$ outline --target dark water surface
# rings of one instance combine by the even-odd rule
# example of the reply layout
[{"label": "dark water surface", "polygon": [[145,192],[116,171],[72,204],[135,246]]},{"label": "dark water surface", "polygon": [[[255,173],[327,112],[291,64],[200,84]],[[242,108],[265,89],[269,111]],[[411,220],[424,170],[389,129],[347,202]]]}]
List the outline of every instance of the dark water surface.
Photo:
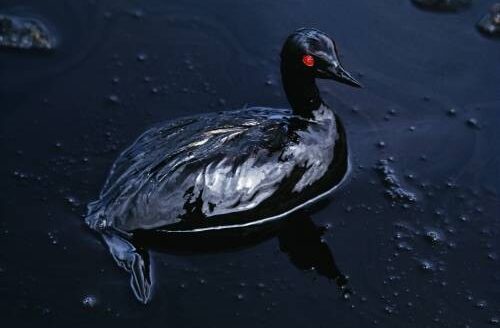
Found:
[{"label": "dark water surface", "polygon": [[[488,327],[500,321],[500,173],[500,42],[481,35],[474,26],[495,1],[473,1],[469,8],[452,14],[418,10],[410,1],[176,1],[126,1],[0,0],[1,13],[37,17],[54,31],[58,46],[51,52],[0,50],[0,178],[3,184],[0,206],[0,316],[3,327],[82,327],[110,325],[124,327],[334,327]],[[354,166],[352,180],[323,207],[309,214],[317,226],[328,226],[323,238],[333,252],[336,269],[348,277],[348,286],[352,293],[349,299],[319,270],[303,264],[317,256],[314,249],[306,249],[301,260],[290,261],[279,238],[269,238],[252,246],[209,253],[175,254],[155,251],[152,255],[157,281],[152,302],[147,307],[134,300],[126,274],[117,267],[99,239],[82,224],[86,203],[97,198],[114,158],[148,126],[161,120],[251,105],[287,107],[279,79],[279,50],[286,35],[299,26],[317,27],[332,35],[337,42],[345,66],[366,86],[360,91],[329,82],[320,83],[324,98],[345,121]]]}]

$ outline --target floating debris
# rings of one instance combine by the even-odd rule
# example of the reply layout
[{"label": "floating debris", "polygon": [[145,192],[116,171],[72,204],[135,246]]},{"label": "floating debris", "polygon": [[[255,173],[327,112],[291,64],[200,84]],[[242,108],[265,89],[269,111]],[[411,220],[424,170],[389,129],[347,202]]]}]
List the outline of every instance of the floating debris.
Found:
[{"label": "floating debris", "polygon": [[51,34],[48,28],[41,22],[35,19],[13,16],[0,15],[0,47],[20,49],[35,49],[50,50],[55,47],[55,39]]},{"label": "floating debris", "polygon": [[456,11],[464,8],[470,5],[471,0],[411,0],[417,6],[427,10],[438,11]]},{"label": "floating debris", "polygon": [[92,295],[87,295],[82,299],[82,303],[84,307],[89,308],[94,308],[97,304],[98,302],[96,297]]},{"label": "floating debris", "polygon": [[380,174],[383,180],[383,183],[386,188],[385,194],[393,201],[398,201],[414,203],[417,199],[416,195],[413,193],[404,189],[401,185],[393,169],[389,165],[389,161],[384,159],[379,161],[378,165],[375,167],[376,171]]},{"label": "floating debris", "polygon": [[500,36],[500,3],[496,3],[490,8],[490,12],[483,17],[477,24],[478,29],[482,32],[488,35],[493,36]]}]

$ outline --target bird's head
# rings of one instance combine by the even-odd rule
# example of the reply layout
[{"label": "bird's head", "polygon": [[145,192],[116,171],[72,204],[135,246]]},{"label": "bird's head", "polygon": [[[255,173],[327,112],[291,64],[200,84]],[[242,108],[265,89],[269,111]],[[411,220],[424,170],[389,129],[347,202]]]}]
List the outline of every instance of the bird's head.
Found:
[{"label": "bird's head", "polygon": [[361,87],[361,84],[348,73],[342,66],[339,60],[337,50],[334,41],[326,34],[316,29],[308,28],[301,28],[292,33],[286,40],[282,49],[281,56],[282,68],[285,70],[291,70],[297,73],[322,79],[331,79],[349,85],[356,87]]}]

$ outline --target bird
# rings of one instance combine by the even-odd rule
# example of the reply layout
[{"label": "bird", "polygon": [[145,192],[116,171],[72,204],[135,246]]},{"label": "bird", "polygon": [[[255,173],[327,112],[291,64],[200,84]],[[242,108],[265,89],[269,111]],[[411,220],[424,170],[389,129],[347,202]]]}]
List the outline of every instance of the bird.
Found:
[{"label": "bird", "polygon": [[300,28],[291,33],[285,40],[280,55],[280,67],[283,89],[291,108],[287,109],[260,107],[251,107],[179,118],[154,125],[137,138],[135,142],[121,153],[114,163],[98,199],[88,204],[85,223],[101,236],[117,264],[130,273],[130,284],[137,299],[144,304],[150,301],[153,282],[148,253],[135,244],[134,237],[145,232],[153,232],[167,238],[174,235],[178,238],[184,234],[199,234],[221,231],[238,231],[284,220],[293,213],[328,196],[342,185],[348,175],[350,164],[345,130],[339,116],[323,101],[315,79],[329,79],[355,87],[362,86],[341,64],[335,43],[326,33],[314,28]]}]

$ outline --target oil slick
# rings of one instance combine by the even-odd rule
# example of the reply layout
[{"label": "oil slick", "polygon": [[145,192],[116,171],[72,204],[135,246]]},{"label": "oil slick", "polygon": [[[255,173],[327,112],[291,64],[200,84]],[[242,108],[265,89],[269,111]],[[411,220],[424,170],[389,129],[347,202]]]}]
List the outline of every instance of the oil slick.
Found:
[{"label": "oil slick", "polygon": [[[332,1],[296,2],[291,7],[269,2],[199,2],[131,1],[25,1],[27,12],[56,28],[57,48],[46,57],[45,51],[0,49],[0,63],[2,111],[1,116],[2,182],[6,191],[2,198],[0,277],[2,284],[2,321],[5,326],[106,326],[167,326],[358,327],[493,327],[500,325],[499,275],[500,271],[498,141],[499,75],[492,70],[498,61],[498,39],[485,36],[474,26],[496,1],[473,1],[470,8],[455,13],[422,11],[410,1],[351,1],[332,9]],[[141,127],[163,119],[255,104],[284,105],[276,62],[265,57],[289,26],[275,21],[293,21],[301,12],[347,41],[346,59],[362,73],[366,91],[351,94],[348,89],[326,88],[327,98],[344,118],[352,148],[353,170],[348,187],[336,194],[335,202],[313,213],[314,224],[331,226],[320,238],[328,243],[340,272],[349,275],[350,300],[344,300],[335,283],[320,273],[330,268],[328,256],[310,261],[323,253],[319,244],[308,244],[306,229],[283,228],[292,232],[243,248],[180,255],[152,250],[152,265],[159,283],[153,292],[154,300],[146,307],[137,304],[130,291],[128,276],[80,221],[87,202],[95,197],[117,152],[135,138]],[[407,208],[384,196],[385,186],[374,165],[392,155],[396,160],[388,163],[404,189],[416,194],[418,201]],[[25,15],[6,8],[20,0],[4,0],[0,6],[2,14]],[[143,63],[135,57],[141,52],[149,55]],[[292,309],[300,309],[300,315],[289,315]],[[378,149],[376,143],[383,139],[385,147]]]}]

